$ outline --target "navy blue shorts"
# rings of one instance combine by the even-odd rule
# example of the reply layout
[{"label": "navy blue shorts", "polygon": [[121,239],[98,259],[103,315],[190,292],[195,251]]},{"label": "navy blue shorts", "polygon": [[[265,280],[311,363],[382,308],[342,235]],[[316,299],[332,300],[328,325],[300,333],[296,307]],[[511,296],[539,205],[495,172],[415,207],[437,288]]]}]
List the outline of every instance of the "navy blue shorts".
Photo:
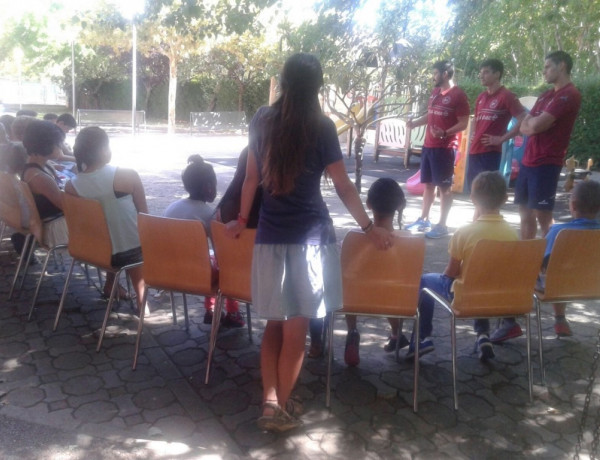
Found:
[{"label": "navy blue shorts", "polygon": [[501,152],[486,152],[482,153],[474,154],[469,155],[467,178],[467,185],[470,190],[473,181],[478,174],[485,171],[498,171],[500,166],[501,158]]},{"label": "navy blue shorts", "polygon": [[423,147],[421,155],[421,167],[420,183],[431,183],[434,185],[442,187],[450,187],[452,183],[454,171],[455,149],[449,148],[431,148]]},{"label": "navy blue shorts", "polygon": [[514,203],[532,209],[544,211],[553,211],[557,186],[562,166],[554,165],[542,165],[534,167],[528,167],[521,164],[515,186],[515,196]]}]

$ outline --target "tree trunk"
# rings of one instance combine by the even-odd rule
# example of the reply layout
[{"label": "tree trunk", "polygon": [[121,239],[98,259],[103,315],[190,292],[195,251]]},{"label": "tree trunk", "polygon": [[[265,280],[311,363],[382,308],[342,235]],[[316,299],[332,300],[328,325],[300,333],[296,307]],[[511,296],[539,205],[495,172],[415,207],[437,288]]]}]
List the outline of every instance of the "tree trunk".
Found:
[{"label": "tree trunk", "polygon": [[359,194],[361,193],[361,186],[362,172],[363,158],[364,148],[366,143],[366,139],[364,135],[364,130],[357,129],[357,135],[354,142],[355,158],[356,163],[355,172],[355,185]]},{"label": "tree trunk", "polygon": [[238,111],[243,111],[244,109],[244,105],[243,101],[245,90],[245,86],[243,82],[238,82]]},{"label": "tree trunk", "polygon": [[175,134],[176,118],[176,104],[177,82],[177,60],[173,56],[169,56],[169,79],[168,102],[168,134]]}]

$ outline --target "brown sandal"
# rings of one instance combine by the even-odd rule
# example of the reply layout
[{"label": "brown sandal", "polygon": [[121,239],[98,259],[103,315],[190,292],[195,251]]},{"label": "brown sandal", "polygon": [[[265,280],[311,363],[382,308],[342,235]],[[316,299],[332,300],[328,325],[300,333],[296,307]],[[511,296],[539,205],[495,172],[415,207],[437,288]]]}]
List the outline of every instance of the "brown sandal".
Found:
[{"label": "brown sandal", "polygon": [[268,407],[274,410],[273,415],[263,415],[257,420],[257,424],[260,429],[264,431],[279,432],[284,432],[298,427],[302,425],[302,422],[298,419],[290,415],[277,404],[270,402],[265,402],[262,407]]},{"label": "brown sandal", "polygon": [[297,396],[290,396],[286,403],[285,408],[286,412],[291,416],[298,417],[302,415],[304,411],[304,408],[301,399]]}]

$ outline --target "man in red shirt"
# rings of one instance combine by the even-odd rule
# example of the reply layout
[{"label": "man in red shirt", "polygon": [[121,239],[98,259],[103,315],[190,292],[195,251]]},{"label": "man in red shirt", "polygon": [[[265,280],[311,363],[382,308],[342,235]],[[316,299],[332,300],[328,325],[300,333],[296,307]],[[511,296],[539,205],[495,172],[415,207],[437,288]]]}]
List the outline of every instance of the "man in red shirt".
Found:
[{"label": "man in red shirt", "polygon": [[571,58],[565,51],[555,51],[546,56],[543,73],[547,83],[552,84],[553,88],[543,93],[537,100],[531,111],[522,122],[520,130],[522,134],[529,136],[515,188],[515,203],[520,205],[521,231],[521,239],[536,238],[538,222],[544,238],[553,222],[552,214],[559,176],[562,168],[573,127],[580,107],[581,95],[571,81],[570,76],[573,63]]},{"label": "man in red shirt", "polygon": [[[407,127],[412,128],[427,124],[427,128],[424,145],[421,156],[421,182],[425,184],[421,217],[415,222],[406,228],[412,231],[426,231],[425,236],[429,238],[439,238],[448,234],[446,223],[453,199],[451,188],[454,171],[454,161],[458,140],[457,134],[467,128],[470,108],[467,97],[463,90],[454,85],[452,79],[454,72],[453,64],[448,60],[437,61],[433,66],[433,77],[434,87],[428,103],[428,113],[421,117],[407,122]],[[435,186],[439,187],[441,204],[439,224],[432,228],[429,219],[430,210],[435,198]]]},{"label": "man in red shirt", "polygon": [[[486,90],[479,95],[476,101],[473,125],[471,129],[473,133],[470,144],[467,177],[467,182],[469,189],[473,180],[482,171],[497,171],[500,166],[502,151],[502,143],[514,137],[519,133],[520,125],[526,115],[526,111],[515,94],[504,87],[501,83],[504,67],[502,62],[496,59],[486,59],[480,66],[479,78]],[[507,127],[512,117],[517,118],[517,123],[507,132]]]}]

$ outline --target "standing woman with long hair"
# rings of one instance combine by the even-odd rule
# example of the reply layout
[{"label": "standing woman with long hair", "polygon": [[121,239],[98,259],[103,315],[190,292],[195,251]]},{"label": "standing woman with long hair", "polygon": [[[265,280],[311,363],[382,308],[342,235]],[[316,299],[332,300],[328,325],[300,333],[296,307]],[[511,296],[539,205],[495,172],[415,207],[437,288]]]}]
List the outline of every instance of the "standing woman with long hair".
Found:
[{"label": "standing woman with long hair", "polygon": [[261,372],[263,383],[263,412],[257,423],[262,430],[286,431],[302,424],[297,418],[302,406],[290,397],[303,363],[307,329],[310,318],[322,318],[330,311],[340,308],[342,303],[339,249],[335,242],[334,228],[320,189],[321,178],[324,172],[333,182],[338,195],[351,214],[379,249],[385,249],[391,245],[392,236],[387,230],[374,227],[365,210],[356,189],[347,176],[334,123],[322,114],[317,94],[324,81],[318,58],[302,53],[292,56],[285,63],[280,82],[281,96],[272,106],[259,109],[251,122],[249,132],[249,152],[239,218],[228,224],[230,236],[236,236],[245,228],[255,192],[260,183],[263,188],[263,200],[258,224],[252,271],[252,291],[253,303],[267,323],[261,346]]}]

